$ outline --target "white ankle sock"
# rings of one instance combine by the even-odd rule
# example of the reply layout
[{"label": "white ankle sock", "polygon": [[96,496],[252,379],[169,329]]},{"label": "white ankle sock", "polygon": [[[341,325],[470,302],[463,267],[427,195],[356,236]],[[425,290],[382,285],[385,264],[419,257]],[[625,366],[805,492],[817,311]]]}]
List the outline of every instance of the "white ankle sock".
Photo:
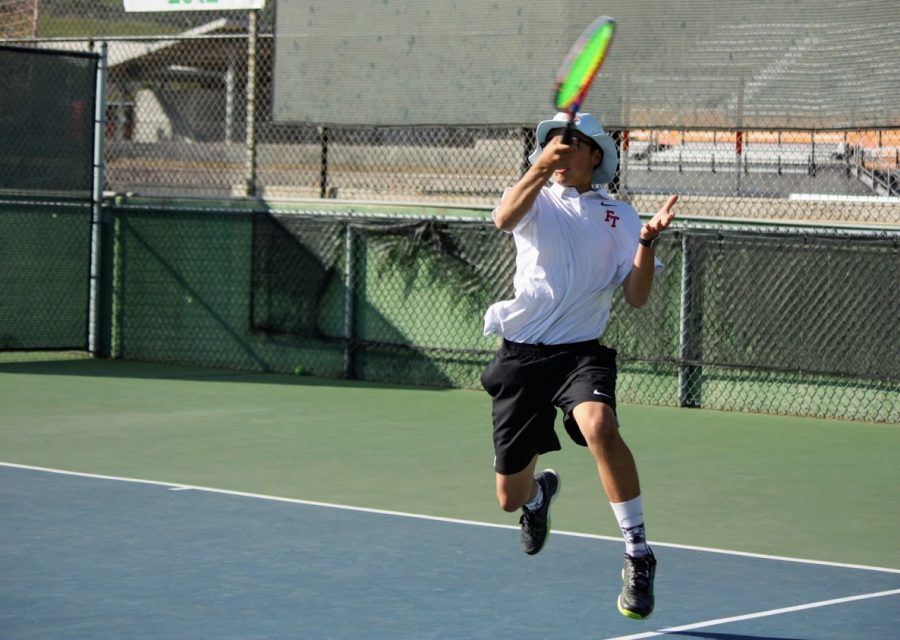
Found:
[{"label": "white ankle sock", "polygon": [[524,505],[529,511],[534,511],[542,505],[543,499],[543,494],[542,485],[538,482],[536,483],[537,491],[533,499]]},{"label": "white ankle sock", "polygon": [[646,541],[644,527],[643,509],[641,495],[622,503],[610,503],[616,517],[626,543],[626,553],[634,557],[639,557],[650,553]]}]

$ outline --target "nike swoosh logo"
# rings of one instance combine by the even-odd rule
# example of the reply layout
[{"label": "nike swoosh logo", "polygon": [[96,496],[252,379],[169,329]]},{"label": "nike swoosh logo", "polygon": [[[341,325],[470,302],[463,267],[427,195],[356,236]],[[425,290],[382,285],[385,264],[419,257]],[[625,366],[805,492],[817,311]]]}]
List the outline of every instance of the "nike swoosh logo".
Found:
[{"label": "nike swoosh logo", "polygon": [[601,392],[595,389],[592,393],[594,395],[606,397],[610,397],[608,395]]}]

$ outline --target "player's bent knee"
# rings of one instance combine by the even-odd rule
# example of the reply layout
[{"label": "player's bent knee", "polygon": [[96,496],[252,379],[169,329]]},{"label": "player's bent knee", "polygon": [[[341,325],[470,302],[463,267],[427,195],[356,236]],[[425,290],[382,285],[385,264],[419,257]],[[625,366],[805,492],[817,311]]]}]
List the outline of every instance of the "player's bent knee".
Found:
[{"label": "player's bent knee", "polygon": [[618,424],[614,414],[610,409],[609,413],[604,412],[593,417],[580,426],[581,431],[589,445],[592,449],[597,448],[602,450],[606,450],[614,448],[622,442]]}]

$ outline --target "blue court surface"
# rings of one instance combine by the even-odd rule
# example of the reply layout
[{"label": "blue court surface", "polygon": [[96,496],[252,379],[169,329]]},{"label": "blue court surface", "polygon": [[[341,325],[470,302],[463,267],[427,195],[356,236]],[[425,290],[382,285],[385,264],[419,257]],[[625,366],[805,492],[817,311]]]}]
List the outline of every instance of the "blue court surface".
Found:
[{"label": "blue court surface", "polygon": [[[900,636],[900,570],[811,562],[657,544],[657,609],[650,619],[633,622],[616,611],[622,540],[555,532],[540,555],[528,558],[519,549],[517,528],[362,509],[129,479],[109,478],[0,464],[0,639],[242,638],[361,639],[498,639],[707,638],[721,640],[894,639]],[[862,540],[860,544],[893,544],[897,541]]]}]

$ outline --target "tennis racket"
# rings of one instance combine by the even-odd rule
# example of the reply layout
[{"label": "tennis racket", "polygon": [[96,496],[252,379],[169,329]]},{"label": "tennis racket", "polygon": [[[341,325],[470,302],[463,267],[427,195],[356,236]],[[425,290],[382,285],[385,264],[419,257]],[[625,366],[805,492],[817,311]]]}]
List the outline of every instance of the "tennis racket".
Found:
[{"label": "tennis racket", "polygon": [[592,23],[575,42],[557,73],[556,78],[554,103],[558,111],[568,112],[569,118],[562,140],[567,144],[571,142],[574,128],[575,117],[606,57],[611,45],[616,26],[615,20],[608,16],[601,16]]}]

